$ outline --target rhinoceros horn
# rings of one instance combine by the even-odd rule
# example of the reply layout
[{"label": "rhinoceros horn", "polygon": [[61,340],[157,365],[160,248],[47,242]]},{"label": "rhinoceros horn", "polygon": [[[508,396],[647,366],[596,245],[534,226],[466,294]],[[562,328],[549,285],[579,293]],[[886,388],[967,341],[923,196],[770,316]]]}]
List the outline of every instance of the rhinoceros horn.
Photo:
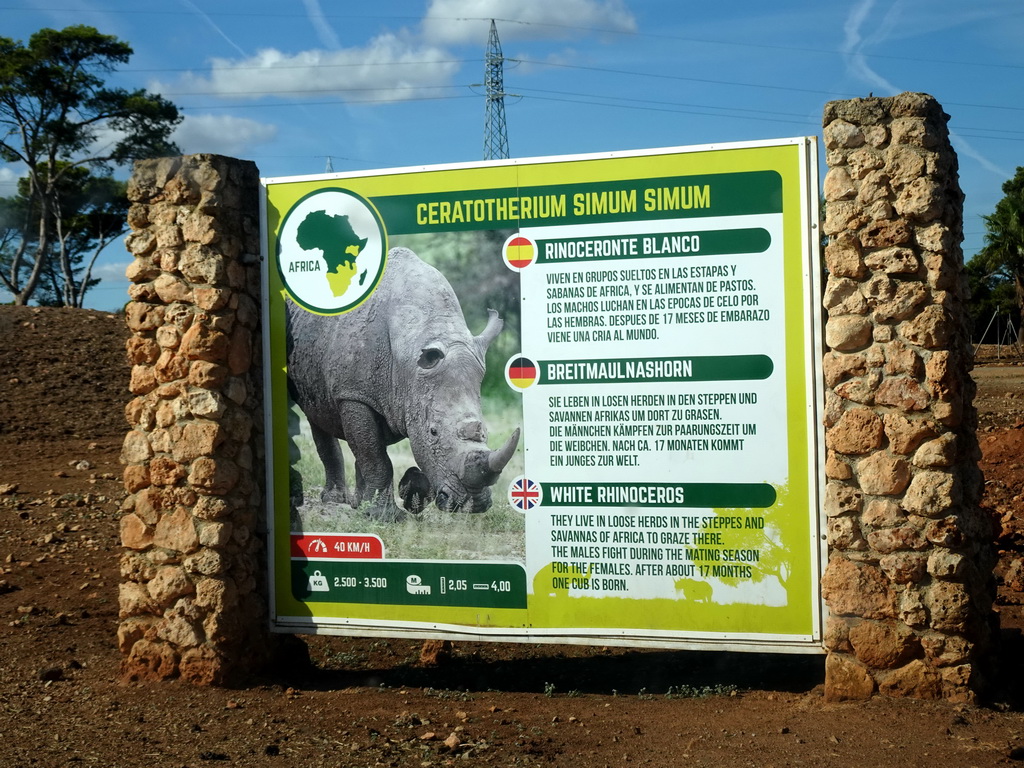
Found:
[{"label": "rhinoceros horn", "polygon": [[474,339],[481,356],[485,355],[488,347],[495,337],[499,334],[503,327],[503,322],[495,309],[488,309],[488,320],[486,325],[481,334]]},{"label": "rhinoceros horn", "polygon": [[510,436],[502,447],[494,451],[482,450],[469,455],[466,460],[464,467],[464,481],[467,485],[481,487],[492,485],[496,480],[513,455],[517,447],[521,431],[517,428]]},{"label": "rhinoceros horn", "polygon": [[516,449],[520,435],[520,430],[517,428],[509,437],[505,444],[499,449],[490,453],[487,462],[488,467],[495,477],[500,474],[512,457]]}]

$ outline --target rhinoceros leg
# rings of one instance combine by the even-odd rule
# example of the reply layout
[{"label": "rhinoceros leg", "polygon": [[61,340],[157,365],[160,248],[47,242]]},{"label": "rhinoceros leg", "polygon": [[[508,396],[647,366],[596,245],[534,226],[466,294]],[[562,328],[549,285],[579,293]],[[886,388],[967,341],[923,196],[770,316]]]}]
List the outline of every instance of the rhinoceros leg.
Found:
[{"label": "rhinoceros leg", "polygon": [[393,467],[386,450],[387,445],[382,424],[377,414],[365,404],[349,401],[342,406],[341,413],[345,436],[355,460],[356,472],[356,493],[355,506],[369,501],[369,514],[378,519],[388,521],[400,520],[404,515],[395,502],[393,491]]},{"label": "rhinoceros leg", "polygon": [[410,467],[400,480],[398,488],[403,507],[408,511],[415,513],[421,512],[434,498],[434,491],[427,476],[417,467]]},{"label": "rhinoceros leg", "polygon": [[310,422],[311,432],[318,454],[325,469],[325,485],[321,497],[321,501],[333,503],[346,503],[350,501],[347,494],[345,480],[344,459],[339,440]]}]

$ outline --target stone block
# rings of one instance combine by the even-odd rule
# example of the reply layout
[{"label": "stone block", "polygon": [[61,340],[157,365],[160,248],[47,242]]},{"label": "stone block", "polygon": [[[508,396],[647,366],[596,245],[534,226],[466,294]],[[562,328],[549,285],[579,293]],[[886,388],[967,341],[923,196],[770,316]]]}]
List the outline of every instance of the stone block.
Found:
[{"label": "stone block", "polygon": [[182,655],[179,667],[179,673],[182,680],[191,684],[201,686],[222,685],[226,683],[230,666],[224,657],[212,647],[206,645],[187,649]]},{"label": "stone block", "polygon": [[884,436],[884,426],[882,421],[871,409],[854,407],[846,410],[838,422],[826,433],[826,444],[839,453],[859,455],[868,453],[880,447]]},{"label": "stone block", "polygon": [[863,495],[860,490],[853,486],[836,482],[827,482],[824,501],[824,511],[828,517],[835,517],[843,515],[854,514],[859,512],[863,503]]},{"label": "stone block", "polygon": [[937,549],[930,554],[928,560],[928,573],[937,579],[955,580],[960,578],[967,572],[967,561],[962,554],[943,549]]},{"label": "stone block", "polygon": [[909,512],[931,518],[944,517],[949,510],[958,505],[961,499],[960,487],[951,473],[939,471],[926,470],[915,473],[904,497],[902,505]]},{"label": "stone block", "polygon": [[861,246],[866,249],[881,249],[908,244],[912,241],[913,231],[907,222],[900,220],[875,222],[860,234]]},{"label": "stone block", "polygon": [[151,641],[143,639],[133,644],[127,658],[122,665],[122,676],[127,680],[136,682],[165,680],[176,676],[178,671],[178,655],[172,647],[165,643],[158,641]]},{"label": "stone block", "polygon": [[126,342],[126,352],[129,363],[136,365],[150,365],[157,361],[160,354],[160,347],[157,341],[152,338],[139,336],[132,336]]},{"label": "stone block", "polygon": [[134,582],[124,582],[119,585],[119,617],[123,619],[138,615],[151,615],[155,613],[157,608],[152,601],[147,589],[144,585]]},{"label": "stone block", "polygon": [[162,514],[156,525],[153,545],[166,549],[186,554],[194,551],[200,546],[193,518],[186,507],[177,507],[172,514]]},{"label": "stone block", "polygon": [[887,528],[870,532],[867,537],[868,544],[876,552],[886,554],[899,551],[920,550],[927,548],[927,541],[921,532],[911,525],[904,525],[893,528]]},{"label": "stone block", "polygon": [[944,347],[948,344],[953,326],[945,311],[941,306],[934,304],[925,307],[916,317],[900,324],[899,329],[900,335],[912,343],[927,349],[936,349]]},{"label": "stone block", "polygon": [[167,304],[175,302],[191,302],[193,298],[191,287],[181,279],[171,274],[163,273],[153,281],[153,287],[161,301]]},{"label": "stone block", "polygon": [[875,682],[868,669],[855,658],[850,655],[832,652],[827,655],[825,663],[825,699],[829,701],[862,700],[870,698],[875,693]]},{"label": "stone block", "polygon": [[867,494],[888,496],[899,495],[910,485],[911,477],[909,464],[903,459],[883,451],[879,451],[859,461],[856,466],[856,472],[861,489]]},{"label": "stone block", "polygon": [[828,280],[823,301],[823,305],[832,316],[838,316],[852,314],[865,314],[868,308],[867,303],[860,291],[858,282],[848,278],[836,277]]},{"label": "stone block", "polygon": [[131,371],[129,383],[129,390],[132,394],[139,395],[144,395],[154,390],[158,384],[154,369],[148,365],[134,365]]},{"label": "stone block", "polygon": [[164,323],[164,306],[134,302],[130,302],[125,309],[126,323],[129,329],[136,333],[143,333],[155,330]]},{"label": "stone block", "polygon": [[942,693],[941,678],[938,672],[919,659],[915,659],[904,666],[888,673],[879,683],[879,692],[887,696],[900,697],[905,697],[930,700],[940,698]]},{"label": "stone block", "polygon": [[910,419],[896,412],[888,412],[883,417],[885,432],[890,444],[890,450],[901,455],[911,454],[924,441],[930,439],[936,435],[936,427],[932,422],[922,419]]},{"label": "stone block", "polygon": [[[927,571],[927,556],[922,553],[889,550],[891,552],[880,558],[879,565],[887,577],[895,584],[915,584],[920,582],[924,577]],[[904,547],[901,549],[920,549],[924,547]]]},{"label": "stone block", "polygon": [[153,531],[140,517],[133,513],[122,517],[120,523],[120,537],[122,546],[135,550],[146,550],[153,544]]},{"label": "stone block", "polygon": [[862,520],[865,524],[874,527],[890,527],[902,524],[906,521],[906,516],[898,504],[893,499],[871,499],[865,506]]},{"label": "stone block", "polygon": [[957,582],[947,581],[936,581],[926,591],[924,601],[930,615],[930,626],[937,631],[953,634],[965,635],[970,617],[970,599],[965,586]]},{"label": "stone block", "polygon": [[829,202],[852,198],[857,195],[857,189],[851,177],[847,168],[841,166],[832,168],[826,174],[822,187],[825,200]]},{"label": "stone block", "polygon": [[222,395],[218,392],[202,389],[197,389],[190,392],[187,396],[188,408],[194,417],[208,419],[219,419],[225,412],[227,405]]},{"label": "stone block", "polygon": [[142,464],[135,464],[124,467],[123,478],[125,491],[130,494],[142,490],[150,485],[149,466]]},{"label": "stone block", "polygon": [[826,568],[821,583],[823,596],[832,614],[874,619],[894,618],[895,614],[895,597],[887,579],[877,567],[864,563],[857,563],[840,556],[832,556]]},{"label": "stone block", "polygon": [[185,572],[180,566],[162,566],[156,570],[154,577],[147,584],[148,592],[155,603],[160,606],[171,606],[178,598],[195,593],[195,588]]},{"label": "stone block", "polygon": [[825,330],[826,344],[832,349],[840,351],[853,351],[864,347],[872,340],[872,327],[871,322],[868,318],[857,315],[850,315],[830,318]]},{"label": "stone block", "polygon": [[214,363],[223,363],[227,361],[230,343],[229,337],[223,333],[214,329],[203,323],[194,322],[184,334],[181,341],[180,352],[190,360],[203,360]]},{"label": "stone block", "polygon": [[849,641],[857,658],[870,669],[889,669],[900,666],[921,653],[921,647],[916,635],[906,627],[894,622],[879,622],[866,620],[854,624],[849,631]]},{"label": "stone block", "polygon": [[875,394],[875,402],[880,405],[889,405],[904,411],[921,411],[926,410],[932,399],[917,380],[907,377],[898,376],[887,378],[879,385],[878,390]]},{"label": "stone block", "polygon": [[867,272],[857,239],[852,233],[840,232],[825,247],[825,261],[826,267],[833,278],[850,278],[859,279],[865,276]]},{"label": "stone block", "polygon": [[955,463],[957,456],[958,441],[955,433],[950,432],[922,444],[914,454],[911,462],[916,467],[928,469],[929,468],[950,467]]},{"label": "stone block", "polygon": [[153,451],[146,433],[140,430],[134,429],[126,434],[119,460],[124,464],[142,464],[147,462],[153,454]]}]

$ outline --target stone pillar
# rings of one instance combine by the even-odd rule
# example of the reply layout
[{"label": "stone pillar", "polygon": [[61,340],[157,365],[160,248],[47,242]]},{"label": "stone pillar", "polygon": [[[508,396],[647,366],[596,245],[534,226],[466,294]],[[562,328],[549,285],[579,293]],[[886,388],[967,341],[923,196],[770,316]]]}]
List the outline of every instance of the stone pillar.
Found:
[{"label": "stone pillar", "polygon": [[993,639],[992,528],[979,507],[982,486],[977,438],[962,252],[962,194],[946,125],[948,118],[933,97],[906,92],[896,97],[830,102],[824,111],[824,139],[829,169],[824,184],[827,282],[824,301],[828,316],[825,331],[826,514],[829,561],[821,584],[830,615],[826,627],[826,696],[831,699],[865,698],[875,694],[972,702],[984,685]]},{"label": "stone pillar", "polygon": [[126,496],[121,523],[122,539],[119,646],[124,655],[123,675],[130,680],[178,677],[197,684],[222,684],[262,663],[267,651],[266,568],[261,489],[263,482],[258,173],[254,164],[209,154],[137,162],[128,190],[130,202],[128,248],[135,258],[126,271],[131,284],[125,318],[132,334],[126,346],[132,369],[126,417],[130,427],[122,451]]}]

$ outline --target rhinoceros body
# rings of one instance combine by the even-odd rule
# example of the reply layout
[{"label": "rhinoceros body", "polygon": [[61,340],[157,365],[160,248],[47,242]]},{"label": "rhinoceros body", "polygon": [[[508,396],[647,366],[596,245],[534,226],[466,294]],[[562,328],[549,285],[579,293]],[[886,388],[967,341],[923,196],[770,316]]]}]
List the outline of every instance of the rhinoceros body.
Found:
[{"label": "rhinoceros body", "polygon": [[[468,330],[458,299],[446,279],[407,248],[390,250],[386,268],[376,291],[358,308],[338,316],[320,316],[288,303],[288,376],[290,393],[308,419],[326,477],[323,499],[357,506],[369,501],[371,513],[386,520],[401,516],[393,495],[393,468],[385,447],[408,437],[418,467],[408,470],[399,487],[405,508],[417,512],[432,498],[440,509],[482,512],[490,506],[490,489],[518,444],[518,429],[498,451],[490,451],[479,403],[487,346],[500,331],[503,323],[492,309],[484,332],[474,338]],[[355,489],[347,490],[339,438],[347,441],[355,459]]]}]

